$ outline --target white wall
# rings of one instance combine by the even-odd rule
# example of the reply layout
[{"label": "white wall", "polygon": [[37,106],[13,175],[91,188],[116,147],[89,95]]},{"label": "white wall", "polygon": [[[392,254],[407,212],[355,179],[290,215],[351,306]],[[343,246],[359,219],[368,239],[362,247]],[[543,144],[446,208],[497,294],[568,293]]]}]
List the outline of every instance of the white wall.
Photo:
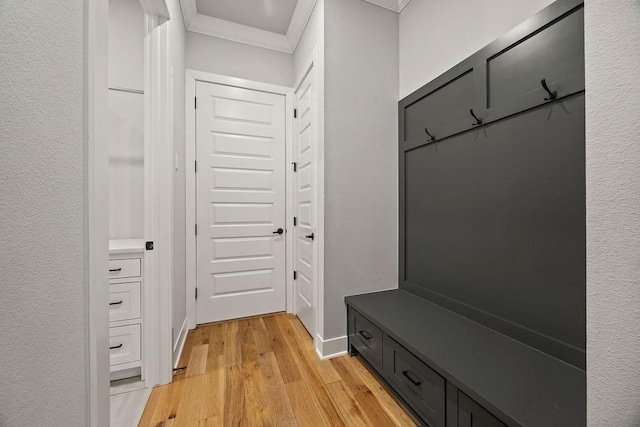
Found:
[{"label": "white wall", "polygon": [[168,3],[171,20],[172,72],[173,98],[172,102],[173,112],[173,135],[174,155],[177,160],[178,170],[174,168],[173,191],[173,200],[174,204],[173,215],[173,272],[172,295],[172,342],[174,349],[174,365],[177,352],[181,349],[176,348],[182,327],[186,318],[186,241],[185,230],[186,191],[185,140],[185,47],[186,33],[179,0],[170,0]]},{"label": "white wall", "polygon": [[343,296],[397,287],[397,111],[398,89],[398,14],[359,0],[325,0],[325,281],[324,340],[346,335],[346,315]]},{"label": "white wall", "polygon": [[86,185],[85,100],[85,65],[84,60],[85,17],[84,2],[48,2],[26,0],[17,2],[3,2],[0,11],[0,91],[2,98],[0,105],[0,224],[0,291],[3,307],[0,312],[0,424],[4,427],[44,425],[84,426],[88,424],[89,383],[88,376],[88,300],[86,267],[88,263],[85,228]]},{"label": "white wall", "polygon": [[585,1],[586,107],[587,261],[587,351],[588,425],[594,427],[605,426],[628,427],[640,425],[640,122],[640,50],[637,43],[640,38],[640,3],[636,0],[621,0],[614,2]]},{"label": "white wall", "polygon": [[187,31],[186,40],[186,66],[190,69],[285,86],[293,86],[293,56],[288,54],[213,37]]},{"label": "white wall", "polygon": [[403,98],[460,62],[553,2],[553,0],[453,0],[440,1],[434,0],[412,0],[400,14],[400,98]]},{"label": "white wall", "polygon": [[115,87],[144,90],[144,14],[139,0],[109,0],[109,87]]},{"label": "white wall", "polygon": [[[117,239],[144,238],[144,94],[110,90],[109,97],[109,238]],[[138,0],[109,0],[109,87],[143,91],[144,87],[144,13]]]}]

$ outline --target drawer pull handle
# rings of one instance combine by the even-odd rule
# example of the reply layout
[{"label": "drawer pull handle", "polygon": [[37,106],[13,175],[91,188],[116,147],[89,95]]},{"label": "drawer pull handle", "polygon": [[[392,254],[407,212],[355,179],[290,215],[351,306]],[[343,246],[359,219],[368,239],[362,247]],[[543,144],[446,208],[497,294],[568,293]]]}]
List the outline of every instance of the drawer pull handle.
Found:
[{"label": "drawer pull handle", "polygon": [[423,382],[418,379],[414,379],[413,376],[410,371],[406,370],[401,373],[412,383],[416,386],[420,386],[422,383]]},{"label": "drawer pull handle", "polygon": [[364,330],[360,331],[359,330],[359,334],[367,340],[371,339],[372,337],[372,335],[366,331]]},{"label": "drawer pull handle", "polygon": [[119,305],[123,303],[122,299],[121,301],[115,302],[110,302],[109,304],[110,306]]},{"label": "drawer pull handle", "polygon": [[109,272],[118,272],[122,270],[122,268],[118,268],[114,269],[109,269]]},{"label": "drawer pull handle", "polygon": [[110,350],[117,349],[121,348],[123,345],[124,344],[120,344],[116,346],[110,346]]}]

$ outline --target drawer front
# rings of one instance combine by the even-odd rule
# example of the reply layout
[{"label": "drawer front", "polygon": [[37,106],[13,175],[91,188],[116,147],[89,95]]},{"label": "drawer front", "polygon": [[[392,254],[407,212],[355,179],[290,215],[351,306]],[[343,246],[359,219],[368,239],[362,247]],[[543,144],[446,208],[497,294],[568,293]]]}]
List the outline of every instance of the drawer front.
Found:
[{"label": "drawer front", "polygon": [[462,391],[458,390],[458,427],[506,427],[506,425],[499,420],[488,411],[465,394]]},{"label": "drawer front", "polygon": [[136,324],[127,326],[113,327],[109,328],[110,336],[110,366],[126,363],[141,361],[141,324]]},{"label": "drawer front", "polygon": [[367,361],[380,371],[382,368],[382,338],[383,334],[380,329],[355,310],[351,309],[350,310],[349,341]]},{"label": "drawer front", "polygon": [[109,260],[109,278],[112,279],[119,278],[141,277],[141,262],[140,258],[135,258],[131,259],[127,259]]},{"label": "drawer front", "polygon": [[133,283],[121,283],[109,285],[109,321],[116,321],[136,319],[141,318],[141,301],[140,297],[141,289],[141,282],[135,282]]},{"label": "drawer front", "polygon": [[445,427],[445,379],[417,358],[391,338],[385,335],[384,340],[384,370],[385,376],[403,398],[409,403],[413,410],[433,427]]}]

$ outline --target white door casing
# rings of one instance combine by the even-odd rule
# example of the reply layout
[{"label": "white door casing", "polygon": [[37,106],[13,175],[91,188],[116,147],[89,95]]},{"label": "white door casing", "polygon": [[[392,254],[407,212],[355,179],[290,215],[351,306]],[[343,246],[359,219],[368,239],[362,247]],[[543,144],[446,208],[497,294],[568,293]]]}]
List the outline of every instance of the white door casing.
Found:
[{"label": "white door casing", "polygon": [[196,115],[196,156],[198,164],[196,177],[197,197],[197,297],[196,306],[198,324],[281,311],[286,309],[285,252],[285,234],[273,234],[278,229],[286,230],[285,211],[285,96],[213,83],[196,81],[197,104]]},{"label": "white door casing", "polygon": [[295,101],[297,113],[294,122],[294,134],[293,155],[297,170],[294,176],[294,214],[297,224],[294,228],[294,268],[297,277],[294,283],[294,311],[313,338],[316,336],[316,328],[318,304],[316,300],[317,296],[318,238],[317,219],[317,148],[318,140],[317,117],[317,70],[314,62],[295,89]]}]

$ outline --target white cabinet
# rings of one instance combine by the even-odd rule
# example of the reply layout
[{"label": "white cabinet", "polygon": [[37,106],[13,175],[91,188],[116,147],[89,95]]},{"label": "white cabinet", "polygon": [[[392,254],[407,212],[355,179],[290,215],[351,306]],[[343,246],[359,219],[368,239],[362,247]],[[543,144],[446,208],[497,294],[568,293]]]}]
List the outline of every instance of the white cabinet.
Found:
[{"label": "white cabinet", "polygon": [[109,298],[110,352],[110,369],[113,380],[129,376],[143,375],[142,369],[143,327],[143,313],[142,309],[144,282],[143,273],[144,241],[140,239],[132,239],[128,240],[110,240],[109,278]]}]

